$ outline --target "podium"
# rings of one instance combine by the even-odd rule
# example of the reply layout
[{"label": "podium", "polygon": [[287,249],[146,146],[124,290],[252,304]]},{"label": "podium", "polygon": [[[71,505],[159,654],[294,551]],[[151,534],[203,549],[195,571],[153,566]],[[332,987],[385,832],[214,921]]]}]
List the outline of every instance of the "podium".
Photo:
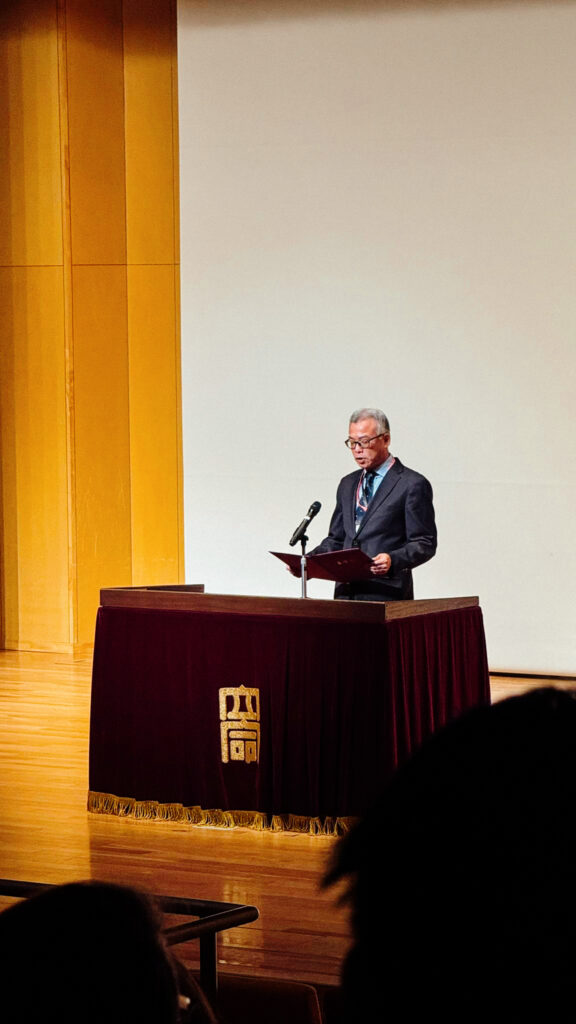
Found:
[{"label": "podium", "polygon": [[220,826],[241,825],[336,833],[366,811],[397,766],[432,732],[473,706],[489,703],[489,678],[481,610],[476,597],[382,603],[204,594],[200,586],[103,589],[97,618],[91,708],[89,810]]}]

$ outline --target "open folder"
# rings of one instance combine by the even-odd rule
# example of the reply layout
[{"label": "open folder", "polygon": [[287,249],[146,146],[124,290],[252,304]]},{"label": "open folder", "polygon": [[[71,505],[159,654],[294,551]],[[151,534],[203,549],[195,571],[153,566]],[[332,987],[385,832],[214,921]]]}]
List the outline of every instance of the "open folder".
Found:
[{"label": "open folder", "polygon": [[[372,578],[371,570],[372,559],[358,548],[351,548],[315,555],[306,555],[307,569],[307,578],[312,579],[316,578],[346,583],[362,579]],[[269,552],[274,556],[285,562],[294,573],[299,576],[301,571],[301,555],[294,553]]]}]

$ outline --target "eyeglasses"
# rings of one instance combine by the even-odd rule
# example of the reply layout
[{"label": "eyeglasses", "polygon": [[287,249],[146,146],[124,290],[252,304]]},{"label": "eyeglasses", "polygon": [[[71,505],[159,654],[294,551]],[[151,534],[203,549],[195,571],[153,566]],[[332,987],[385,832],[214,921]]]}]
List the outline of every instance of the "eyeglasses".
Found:
[{"label": "eyeglasses", "polygon": [[385,435],[383,432],[379,434],[367,439],[361,439],[357,440],[349,437],[344,442],[347,447],[352,450],[356,447],[363,449],[370,447],[373,441]]}]

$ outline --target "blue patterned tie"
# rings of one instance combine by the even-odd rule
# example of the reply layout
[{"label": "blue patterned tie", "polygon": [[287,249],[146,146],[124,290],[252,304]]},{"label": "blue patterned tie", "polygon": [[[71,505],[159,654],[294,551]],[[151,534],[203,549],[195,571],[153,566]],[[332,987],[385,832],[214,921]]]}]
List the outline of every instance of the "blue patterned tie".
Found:
[{"label": "blue patterned tie", "polygon": [[356,508],[355,522],[356,532],[359,529],[373,494],[375,474],[372,470],[364,473],[364,474]]}]

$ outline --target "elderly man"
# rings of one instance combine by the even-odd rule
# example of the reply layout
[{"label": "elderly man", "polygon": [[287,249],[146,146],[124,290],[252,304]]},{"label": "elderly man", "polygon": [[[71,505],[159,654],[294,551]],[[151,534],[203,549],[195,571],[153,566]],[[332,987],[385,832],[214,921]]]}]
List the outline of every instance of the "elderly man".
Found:
[{"label": "elderly man", "polygon": [[431,559],[436,552],[437,538],[431,485],[422,475],[406,467],[389,452],[390,430],[388,419],[380,409],[363,408],[353,413],[350,420],[348,437],[345,442],[359,468],[342,479],[338,488],[336,507],[331,520],[329,534],[310,554],[318,554],[357,546],[372,558],[371,579],[336,585],[335,598],[355,600],[393,600],[414,598],[411,569]]}]

